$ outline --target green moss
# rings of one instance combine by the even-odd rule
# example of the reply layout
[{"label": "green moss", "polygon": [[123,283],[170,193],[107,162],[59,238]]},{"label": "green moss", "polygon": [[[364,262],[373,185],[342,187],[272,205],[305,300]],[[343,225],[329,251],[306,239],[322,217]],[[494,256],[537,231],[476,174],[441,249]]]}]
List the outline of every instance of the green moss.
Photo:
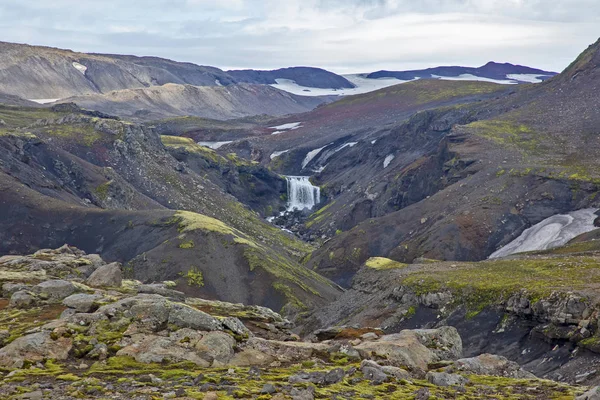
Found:
[{"label": "green moss", "polygon": [[[529,153],[537,150],[540,144],[540,139],[535,131],[526,125],[511,121],[505,120],[481,120],[466,125],[466,128],[472,130],[478,135],[501,145],[514,148],[520,151]],[[505,173],[504,170],[500,176]]]},{"label": "green moss", "polygon": [[412,271],[401,280],[403,284],[410,287],[418,294],[422,294],[447,290],[453,293],[456,304],[467,305],[468,317],[472,318],[487,306],[500,304],[516,293],[525,290],[530,300],[548,297],[553,291],[564,291],[581,290],[594,287],[600,283],[600,263],[595,258],[583,257],[570,257],[566,258],[528,258],[509,260],[492,260],[470,263],[454,263],[451,267],[446,263],[432,264],[424,268]]},{"label": "green moss", "polygon": [[66,374],[59,375],[55,378],[58,380],[69,381],[73,382],[76,381],[78,381],[82,378],[71,373],[68,373]]},{"label": "green moss", "polygon": [[108,181],[96,187],[94,191],[98,197],[101,201],[105,201],[108,197],[108,192],[112,181]]},{"label": "green moss", "polygon": [[185,278],[188,285],[190,286],[203,287],[204,285],[204,279],[203,274],[197,267],[193,266],[186,272],[181,272],[180,275]]},{"label": "green moss", "polygon": [[399,269],[407,267],[408,265],[403,263],[397,262],[393,260],[381,257],[373,257],[368,259],[365,263],[366,266],[373,269],[380,270]]},{"label": "green moss", "polygon": [[179,219],[178,223],[180,232],[189,232],[197,230],[210,231],[225,234],[234,234],[234,230],[223,222],[214,218],[199,214],[187,211],[177,211],[174,216]]},{"label": "green moss", "polygon": [[184,242],[180,243],[178,247],[182,249],[191,249],[195,247],[193,240],[191,240]]}]

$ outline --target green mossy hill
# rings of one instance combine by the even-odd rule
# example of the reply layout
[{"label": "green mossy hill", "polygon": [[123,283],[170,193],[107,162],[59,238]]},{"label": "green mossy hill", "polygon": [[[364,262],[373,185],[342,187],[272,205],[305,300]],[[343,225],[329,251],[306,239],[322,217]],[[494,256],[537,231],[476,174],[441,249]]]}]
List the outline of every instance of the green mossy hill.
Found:
[{"label": "green mossy hill", "polygon": [[97,117],[91,112],[74,108],[70,110],[65,110],[58,108],[56,112],[51,108],[34,108],[0,105],[0,118],[5,124],[0,127],[0,136],[11,135],[25,137],[42,137],[56,138],[63,141],[84,146],[91,146],[98,142],[111,142],[117,139],[123,139],[125,128],[128,124],[117,120]]},{"label": "green mossy hill", "polygon": [[[177,224],[179,233],[188,233],[198,231],[213,232],[233,237],[233,245],[244,246],[243,255],[251,271],[260,270],[267,272],[273,282],[272,287],[297,308],[306,309],[308,305],[301,300],[305,295],[316,296],[321,296],[320,289],[324,289],[328,291],[337,291],[332,283],[317,273],[302,266],[293,258],[285,255],[262,243],[216,219],[199,214],[185,211],[178,211],[168,223]],[[289,243],[277,243],[285,248],[293,249],[295,241],[291,239]],[[262,237],[267,236],[263,232]]]},{"label": "green mossy hill", "polygon": [[402,263],[396,261],[381,257],[372,257],[365,262],[366,266],[372,269],[378,270],[399,269],[407,267],[409,265]]},{"label": "green mossy hill", "polygon": [[482,95],[505,90],[506,88],[501,85],[492,83],[472,81],[455,81],[433,80],[417,80],[417,81],[401,84],[382,89],[362,95],[352,96],[338,101],[324,107],[338,107],[350,104],[367,103],[385,98],[396,98],[400,101],[407,104],[420,105],[428,103],[449,101],[462,97],[478,95]]},{"label": "green mossy hill", "polygon": [[[492,260],[477,262],[442,262],[413,265],[410,269],[398,269],[400,283],[412,289],[418,294],[433,293],[448,290],[454,295],[456,301],[473,309],[481,310],[483,307],[501,304],[515,294],[525,290],[531,301],[548,297],[554,292],[593,291],[600,282],[600,256],[575,256],[525,256],[520,258]],[[377,258],[378,265],[394,265],[395,261]]]}]

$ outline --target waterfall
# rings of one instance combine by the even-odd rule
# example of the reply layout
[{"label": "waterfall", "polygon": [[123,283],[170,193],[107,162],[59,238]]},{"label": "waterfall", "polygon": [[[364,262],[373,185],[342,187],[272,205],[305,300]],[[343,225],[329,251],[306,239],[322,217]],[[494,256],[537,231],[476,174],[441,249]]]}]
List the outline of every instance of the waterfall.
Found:
[{"label": "waterfall", "polygon": [[308,176],[287,176],[288,207],[288,211],[293,211],[294,209],[301,210],[306,208],[311,209],[320,202],[320,188],[311,184]]}]

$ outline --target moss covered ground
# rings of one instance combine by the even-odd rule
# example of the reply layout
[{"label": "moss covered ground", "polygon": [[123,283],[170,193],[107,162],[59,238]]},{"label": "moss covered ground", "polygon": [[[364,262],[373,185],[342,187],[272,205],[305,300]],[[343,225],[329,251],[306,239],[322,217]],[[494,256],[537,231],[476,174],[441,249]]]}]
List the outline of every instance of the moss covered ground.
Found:
[{"label": "moss covered ground", "polygon": [[[47,361],[43,367],[24,370],[0,381],[0,393],[14,393],[4,398],[13,399],[36,388],[30,382],[53,384],[55,395],[67,395],[77,399],[100,398],[134,398],[163,399],[165,393],[174,393],[174,398],[191,399],[204,399],[207,392],[212,392],[220,399],[270,399],[273,395],[262,392],[265,384],[270,384],[287,399],[291,399],[289,392],[293,389],[314,388],[314,398],[319,399],[330,399],[334,398],[353,399],[367,398],[401,400],[414,399],[419,391],[428,391],[432,399],[461,399],[465,400],[484,399],[571,399],[582,390],[550,381],[513,379],[500,377],[478,376],[468,375],[469,383],[462,388],[435,386],[424,380],[391,380],[382,384],[373,384],[364,378],[357,364],[324,363],[319,362],[305,363],[251,371],[247,368],[200,368],[190,363],[164,364],[141,364],[128,357],[112,357],[106,361],[98,361],[85,370],[76,370],[69,366]],[[341,367],[347,374],[341,382],[330,385],[314,385],[310,383],[289,383],[289,377],[300,372],[328,372]]]},{"label": "moss covered ground", "polygon": [[395,269],[399,270],[401,283],[411,288],[418,294],[434,293],[442,291],[450,291],[454,296],[454,301],[466,306],[472,316],[486,307],[503,303],[514,294],[524,291],[532,302],[548,297],[554,292],[570,292],[574,291],[593,292],[600,284],[600,257],[591,254],[579,256],[574,255],[564,256],[524,256],[520,258],[492,260],[477,262],[439,262],[423,263],[405,270],[403,264],[383,258],[369,259],[366,264],[370,268],[384,270]]}]

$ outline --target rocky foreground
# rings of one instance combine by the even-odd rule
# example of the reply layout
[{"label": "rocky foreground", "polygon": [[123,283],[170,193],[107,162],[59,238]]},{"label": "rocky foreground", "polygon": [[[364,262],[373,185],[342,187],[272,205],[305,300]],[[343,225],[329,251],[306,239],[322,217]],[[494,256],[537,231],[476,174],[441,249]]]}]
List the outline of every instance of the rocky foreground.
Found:
[{"label": "rocky foreground", "polygon": [[[99,257],[65,245],[57,250],[41,250],[30,256],[5,256],[0,258],[0,282],[2,286],[0,311],[0,399],[159,399],[168,398],[191,399],[251,398],[258,399],[457,399],[572,399],[589,389],[540,379],[503,357],[487,354],[472,358],[462,358],[462,342],[456,328],[446,326],[436,329],[407,330],[387,335],[376,329],[352,327],[335,327],[317,331],[302,340],[293,332],[293,324],[270,309],[192,298],[174,289],[171,282],[148,284],[122,279],[122,266],[117,263],[107,264]],[[594,389],[581,399],[597,399]]]}]

